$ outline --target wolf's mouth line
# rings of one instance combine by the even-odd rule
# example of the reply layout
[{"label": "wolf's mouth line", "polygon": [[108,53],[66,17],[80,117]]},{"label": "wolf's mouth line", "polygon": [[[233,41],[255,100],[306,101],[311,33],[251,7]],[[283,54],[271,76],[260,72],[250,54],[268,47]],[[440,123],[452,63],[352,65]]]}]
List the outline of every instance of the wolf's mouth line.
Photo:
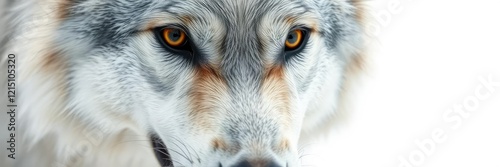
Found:
[{"label": "wolf's mouth line", "polygon": [[173,167],[173,165],[171,157],[168,151],[166,146],[160,138],[154,135],[152,135],[151,138],[153,150],[154,150],[156,158],[157,158],[161,166],[162,167]]}]

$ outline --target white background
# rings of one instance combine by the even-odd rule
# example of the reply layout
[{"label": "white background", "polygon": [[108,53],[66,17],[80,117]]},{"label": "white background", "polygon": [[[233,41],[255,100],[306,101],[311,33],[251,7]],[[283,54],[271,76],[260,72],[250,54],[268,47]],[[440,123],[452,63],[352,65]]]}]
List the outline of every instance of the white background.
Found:
[{"label": "white background", "polygon": [[[319,148],[312,146],[303,158],[303,166],[340,167],[405,167],[399,157],[408,160],[411,166],[440,167],[500,167],[500,86],[496,87],[489,97],[478,101],[477,109],[471,112],[469,118],[459,117],[463,123],[452,129],[456,122],[444,120],[443,115],[455,105],[466,105],[464,101],[476,98],[475,91],[479,86],[481,93],[488,93],[478,78],[491,78],[500,84],[500,2],[493,0],[381,0],[370,2],[371,18],[377,18],[381,13],[385,13],[383,20],[372,19],[369,23],[371,27],[371,48],[370,60],[371,66],[356,96],[355,107],[351,108],[347,121],[337,127],[327,145]],[[431,151],[426,155],[414,142],[435,141],[435,148],[425,145]],[[444,141],[438,143],[431,138],[434,130],[442,130]],[[389,6],[392,2],[399,3],[400,9],[395,11]],[[390,19],[386,17],[389,12]],[[413,163],[409,160],[413,157]]]}]

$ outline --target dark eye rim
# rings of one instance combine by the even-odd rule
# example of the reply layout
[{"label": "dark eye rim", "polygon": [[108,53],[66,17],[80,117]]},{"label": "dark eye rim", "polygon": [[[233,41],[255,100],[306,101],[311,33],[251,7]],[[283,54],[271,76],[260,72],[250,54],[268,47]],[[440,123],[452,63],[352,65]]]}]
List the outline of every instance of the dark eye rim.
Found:
[{"label": "dark eye rim", "polygon": [[[155,36],[159,43],[161,43],[164,48],[168,51],[177,54],[184,55],[188,56],[193,54],[192,44],[188,33],[185,29],[180,26],[176,25],[169,25],[171,26],[166,26],[155,28],[154,31]],[[163,36],[163,30],[167,29],[169,28],[174,29],[178,29],[184,33],[186,37],[184,44],[182,44],[179,46],[170,46],[166,41]]]},{"label": "dark eye rim", "polygon": [[[191,39],[192,39],[189,33],[184,26],[180,25],[166,25],[168,26],[164,26],[153,29],[154,35],[157,41],[165,51],[179,57],[183,58],[184,62],[186,62],[191,65],[199,65],[205,62],[207,62],[206,61],[203,54],[202,56],[202,53],[196,46]],[[178,29],[184,32],[186,40],[182,47],[173,47],[167,44],[165,40],[164,38],[163,40],[163,30],[167,28],[173,28]]]},{"label": "dark eye rim", "polygon": [[302,39],[298,45],[298,47],[292,49],[288,49],[284,44],[283,48],[285,49],[283,49],[285,61],[286,61],[289,59],[302,52],[308,42],[310,35],[310,29],[308,28],[302,27],[298,27],[290,30],[289,33],[293,32],[294,31],[299,30],[301,31],[303,36]]}]

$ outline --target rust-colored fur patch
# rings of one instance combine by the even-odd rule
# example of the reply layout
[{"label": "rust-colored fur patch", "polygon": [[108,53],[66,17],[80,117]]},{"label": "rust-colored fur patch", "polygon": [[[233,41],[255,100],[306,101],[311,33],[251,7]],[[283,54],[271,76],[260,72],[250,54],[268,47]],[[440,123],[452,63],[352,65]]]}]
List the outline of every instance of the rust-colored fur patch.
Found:
[{"label": "rust-colored fur patch", "polygon": [[261,90],[263,98],[265,99],[267,103],[273,104],[273,109],[277,109],[280,113],[279,114],[283,117],[279,119],[282,120],[282,125],[288,126],[291,122],[290,103],[290,94],[289,87],[286,81],[284,70],[283,66],[274,65],[266,73],[262,85],[262,90]]},{"label": "rust-colored fur patch", "polygon": [[73,4],[74,3],[70,0],[62,0],[58,2],[57,9],[57,18],[60,19],[64,19],[68,17],[69,13],[69,11],[71,7]]},{"label": "rust-colored fur patch", "polygon": [[194,20],[193,17],[186,15],[179,17],[179,19],[186,25],[192,24]]},{"label": "rust-colored fur patch", "polygon": [[62,57],[61,58],[60,52],[56,51],[52,51],[44,55],[44,56],[41,63],[41,68],[46,71],[52,73],[56,71],[62,70],[65,68],[65,64]]},{"label": "rust-colored fur patch", "polygon": [[365,5],[363,1],[364,0],[351,0],[353,4],[356,9],[355,15],[358,22],[363,25],[365,23],[366,17],[366,10]]},{"label": "rust-colored fur patch", "polygon": [[68,66],[66,60],[61,54],[59,51],[49,51],[49,52],[41,55],[39,59],[35,59],[36,62],[32,62],[39,66],[35,69],[39,69],[40,74],[53,82],[57,83],[52,91],[54,92],[58,92],[61,99],[66,99],[67,90],[68,84],[66,80],[67,75],[68,71]]},{"label": "rust-colored fur patch", "polygon": [[203,128],[203,130],[212,130],[213,125],[212,118],[216,118],[218,113],[214,112],[218,110],[222,101],[221,97],[222,99],[227,93],[228,89],[225,81],[222,77],[219,71],[215,68],[211,67],[207,65],[197,67],[194,75],[193,86],[190,91],[189,95],[191,99],[191,109],[189,115],[193,122]]},{"label": "rust-colored fur patch", "polygon": [[213,140],[212,143],[214,149],[219,150],[227,151],[229,147],[228,146],[222,139],[218,138],[217,138]]},{"label": "rust-colored fur patch", "polygon": [[276,149],[277,149],[277,152],[287,152],[285,151],[289,150],[290,144],[288,140],[287,139],[283,139],[279,144]]},{"label": "rust-colored fur patch", "polygon": [[293,25],[297,19],[298,18],[291,16],[289,16],[285,18],[285,22],[286,21],[288,25]]}]

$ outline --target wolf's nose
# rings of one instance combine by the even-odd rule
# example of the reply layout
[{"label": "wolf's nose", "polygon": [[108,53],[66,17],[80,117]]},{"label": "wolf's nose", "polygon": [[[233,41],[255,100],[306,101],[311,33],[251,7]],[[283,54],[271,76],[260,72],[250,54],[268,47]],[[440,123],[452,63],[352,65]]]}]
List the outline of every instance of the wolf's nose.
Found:
[{"label": "wolf's nose", "polygon": [[279,165],[276,162],[268,160],[244,160],[230,167],[283,167]]}]

